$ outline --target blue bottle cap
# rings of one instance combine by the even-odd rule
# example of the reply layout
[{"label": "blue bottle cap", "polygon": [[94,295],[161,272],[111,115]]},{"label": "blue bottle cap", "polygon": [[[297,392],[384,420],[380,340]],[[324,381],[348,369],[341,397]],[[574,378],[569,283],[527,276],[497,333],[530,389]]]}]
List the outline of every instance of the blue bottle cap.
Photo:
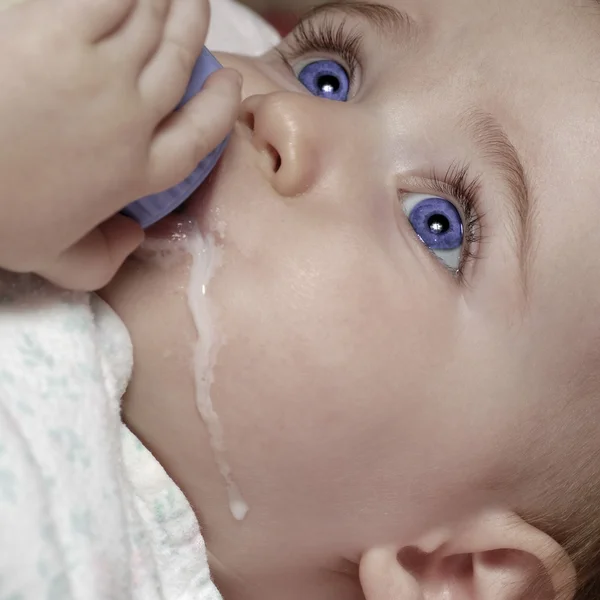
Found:
[{"label": "blue bottle cap", "polygon": [[[194,171],[182,182],[166,190],[140,199],[129,204],[122,210],[122,214],[132,218],[145,228],[155,223],[173,211],[186,201],[208,176],[220,158],[227,144],[228,137],[223,142],[201,161]],[[223,67],[205,47],[193,70],[190,83],[182,100],[177,107],[177,110],[184,105],[202,89],[207,78],[214,72]]]}]

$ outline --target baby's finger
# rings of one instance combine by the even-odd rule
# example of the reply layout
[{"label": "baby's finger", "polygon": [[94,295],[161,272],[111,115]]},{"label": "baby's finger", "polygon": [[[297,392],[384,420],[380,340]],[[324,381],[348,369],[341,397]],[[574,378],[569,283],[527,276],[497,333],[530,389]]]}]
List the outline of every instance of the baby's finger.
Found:
[{"label": "baby's finger", "polygon": [[210,15],[209,4],[204,0],[174,0],[165,29],[161,45],[139,76],[139,89],[143,98],[162,115],[170,113],[178,104],[186,90],[195,64],[202,51],[207,31]]},{"label": "baby's finger", "polygon": [[137,0],[137,6],[125,24],[104,41],[112,50],[121,61],[125,60],[133,68],[133,76],[137,78],[144,67],[152,58],[162,45],[166,26],[175,0]]},{"label": "baby's finger", "polygon": [[173,0],[173,6],[167,23],[165,28],[164,43],[177,45],[187,49],[192,55],[198,57],[203,47],[207,36],[210,20],[210,3],[206,0]]},{"label": "baby's finger", "polygon": [[148,179],[150,189],[165,189],[183,180],[192,172],[199,162],[221,143],[232,129],[237,117],[241,100],[241,77],[236,71],[224,69],[212,74],[202,91],[180,110],[169,117],[159,128],[151,145]]},{"label": "baby's finger", "polygon": [[111,280],[125,260],[142,242],[144,238],[143,231],[139,225],[132,220],[122,215],[116,215],[109,220],[102,224],[65,252],[51,265],[39,271],[38,274],[61,287],[74,290],[92,291],[102,288]]},{"label": "baby's finger", "polygon": [[51,18],[56,19],[56,13],[60,11],[61,22],[69,27],[69,31],[73,31],[87,41],[95,43],[112,34],[123,25],[134,11],[137,4],[142,0],[62,0],[58,3],[41,0],[48,10],[54,14],[47,16],[47,21],[52,22]]}]

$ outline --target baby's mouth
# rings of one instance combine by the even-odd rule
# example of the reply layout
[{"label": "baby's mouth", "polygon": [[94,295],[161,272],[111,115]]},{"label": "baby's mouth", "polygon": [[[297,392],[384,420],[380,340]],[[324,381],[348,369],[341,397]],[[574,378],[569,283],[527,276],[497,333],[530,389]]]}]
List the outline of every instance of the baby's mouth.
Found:
[{"label": "baby's mouth", "polygon": [[184,239],[194,230],[194,222],[189,215],[183,212],[178,211],[170,214],[165,217],[160,221],[150,227],[146,231],[146,240],[163,240],[167,239],[175,243]]},{"label": "baby's mouth", "polygon": [[281,167],[281,159],[275,148],[258,146],[251,129],[245,124],[238,121],[230,135],[229,142],[218,162],[205,180],[191,195],[187,200],[159,222],[149,227],[146,231],[147,239],[158,239],[175,241],[188,234],[190,230],[196,228],[203,236],[214,232],[214,213],[211,219],[211,208],[214,204],[213,191],[220,177],[227,177],[231,176],[232,161],[226,161],[231,153],[237,154],[237,159],[240,158],[240,144],[246,146],[241,154],[242,160],[247,161],[248,165],[255,166],[267,176],[271,176]]},{"label": "baby's mouth", "polygon": [[156,223],[146,229],[146,239],[157,239],[177,241],[186,238],[190,233],[196,229],[205,232],[205,219],[207,211],[206,201],[209,191],[212,187],[217,175],[221,161],[219,161],[213,170],[199,188],[195,190],[187,200],[168,215]]}]

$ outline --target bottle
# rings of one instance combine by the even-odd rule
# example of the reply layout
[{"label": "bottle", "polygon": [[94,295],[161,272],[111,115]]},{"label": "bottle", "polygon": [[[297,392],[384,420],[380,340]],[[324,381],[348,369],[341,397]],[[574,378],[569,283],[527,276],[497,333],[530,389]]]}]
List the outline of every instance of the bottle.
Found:
[{"label": "bottle", "polygon": [[[155,223],[182,205],[205,180],[217,163],[227,145],[228,137],[207,156],[203,159],[192,173],[183,181],[173,187],[153,195],[147,196],[132,202],[123,209],[122,213],[138,222],[144,229]],[[221,68],[220,64],[208,49],[204,48],[193,70],[189,85],[183,98],[175,110],[182,107],[202,89],[207,78],[214,72]]]}]

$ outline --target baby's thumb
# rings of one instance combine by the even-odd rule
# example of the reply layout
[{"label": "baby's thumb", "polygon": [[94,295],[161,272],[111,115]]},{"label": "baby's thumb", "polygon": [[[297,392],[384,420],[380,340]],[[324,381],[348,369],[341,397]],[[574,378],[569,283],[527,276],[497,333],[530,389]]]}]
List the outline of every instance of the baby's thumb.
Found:
[{"label": "baby's thumb", "polygon": [[99,226],[74,245],[61,254],[52,264],[37,272],[40,276],[63,288],[80,291],[92,291],[100,289],[109,283],[125,260],[142,242],[144,238],[144,233],[140,226],[132,220],[122,215],[118,214]]},{"label": "baby's thumb", "polygon": [[168,188],[182,181],[189,176],[201,161],[225,139],[232,129],[239,113],[241,101],[241,77],[235,70],[223,69],[214,73],[207,81],[201,92],[180,109],[171,115],[157,130],[150,149],[149,180],[150,193]]}]

